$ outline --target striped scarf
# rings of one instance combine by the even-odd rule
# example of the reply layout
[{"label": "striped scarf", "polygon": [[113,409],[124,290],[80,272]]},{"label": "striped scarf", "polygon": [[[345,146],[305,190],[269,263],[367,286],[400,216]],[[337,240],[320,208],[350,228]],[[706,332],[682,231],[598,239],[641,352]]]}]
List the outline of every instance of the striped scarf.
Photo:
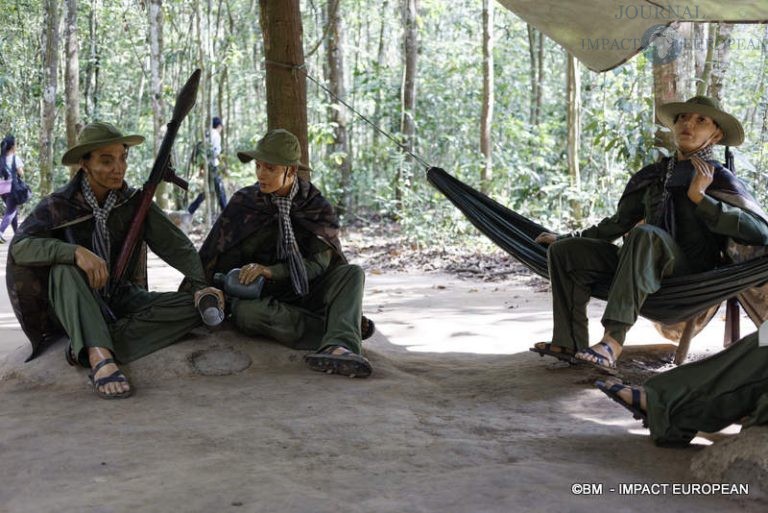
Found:
[{"label": "striped scarf", "polygon": [[[118,200],[118,195],[116,191],[110,190],[103,207],[100,207],[93,191],[88,181],[87,177],[84,176],[81,182],[83,195],[88,205],[92,208],[95,221],[95,229],[92,236],[92,246],[95,253],[107,262],[107,268],[111,268],[111,244],[109,232],[107,226],[107,220],[111,211],[114,207]],[[100,292],[103,296],[109,288],[105,286]]]},{"label": "striped scarf", "polygon": [[293,201],[299,189],[299,180],[295,178],[290,191],[287,196],[270,195],[273,202],[278,208],[279,235],[277,245],[277,251],[278,259],[282,261],[286,260],[288,261],[293,288],[297,295],[302,296],[306,296],[309,291],[308,277],[293,229],[290,217],[290,213]]}]

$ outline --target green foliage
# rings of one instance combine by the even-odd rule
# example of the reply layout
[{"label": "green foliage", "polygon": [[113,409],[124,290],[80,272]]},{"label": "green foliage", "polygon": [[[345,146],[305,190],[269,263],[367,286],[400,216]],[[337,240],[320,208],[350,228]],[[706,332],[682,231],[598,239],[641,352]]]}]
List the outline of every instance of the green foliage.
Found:
[{"label": "green foliage", "polygon": [[[659,156],[654,146],[652,63],[642,54],[611,72],[600,74],[581,69],[582,124],[580,151],[581,184],[575,189],[568,174],[566,152],[565,53],[552,40],[544,39],[541,115],[538,124],[531,124],[531,69],[527,25],[499,5],[495,11],[493,162],[490,196],[558,231],[589,223],[611,213],[629,175]],[[224,0],[220,2],[168,0],[164,1],[163,100],[167,118],[178,87],[199,64],[210,77],[179,137],[174,155],[179,171],[192,181],[194,190],[202,188],[199,170],[205,163],[204,150],[193,158],[193,147],[202,141],[205,112],[225,118],[223,166],[230,191],[254,182],[253,164],[240,164],[234,152],[254,145],[267,128],[262,37],[256,0]],[[457,210],[426,182],[423,167],[412,162],[397,145],[343,106],[350,140],[349,154],[327,150],[335,128],[327,113],[337,103],[311,81],[307,82],[311,179],[337,204],[349,199],[348,220],[385,217],[397,219],[413,242],[423,244],[464,238],[476,232]],[[481,2],[421,0],[418,16],[419,42],[417,83],[415,152],[431,165],[442,167],[477,188],[485,161],[479,150],[479,131],[482,103]],[[152,163],[152,105],[150,95],[147,2],[83,0],[79,1],[81,121],[103,119],[148,137],[148,143],[132,149],[128,181],[141,184]],[[345,0],[339,4],[344,27],[345,100],[396,140],[401,142],[402,16],[400,0]],[[39,50],[43,10],[41,0],[17,0],[4,7],[3,29],[0,33],[0,131],[17,134],[20,152],[28,165],[30,180],[36,187],[42,71]],[[738,163],[741,177],[752,183],[763,203],[768,195],[768,113],[768,59],[759,46],[734,52],[724,93],[725,103],[745,124],[747,135]],[[325,83],[325,0],[303,0],[302,4],[304,45],[307,55],[306,70],[311,76]],[[66,149],[64,125],[63,86],[60,81],[54,156],[57,162]],[[767,40],[766,26],[738,26],[733,37]],[[345,158],[352,163],[352,182],[343,187],[338,165]],[[69,175],[66,169],[57,164],[54,185],[62,185]],[[396,200],[396,174],[403,176],[402,198]],[[570,205],[579,202],[584,217],[575,219]],[[99,65],[98,88],[93,95],[93,69]],[[196,30],[198,15],[202,29],[200,50]],[[94,40],[88,36],[92,20],[95,24]]]}]

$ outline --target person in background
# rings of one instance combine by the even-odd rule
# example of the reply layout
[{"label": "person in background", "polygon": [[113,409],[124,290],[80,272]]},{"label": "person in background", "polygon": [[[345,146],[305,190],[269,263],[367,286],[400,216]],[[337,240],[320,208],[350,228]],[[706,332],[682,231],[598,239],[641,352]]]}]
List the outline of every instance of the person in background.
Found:
[{"label": "person in background", "polygon": [[[24,164],[21,158],[16,154],[16,139],[11,135],[7,135],[0,144],[0,180],[13,180],[14,175],[18,175],[20,178],[24,178]],[[19,206],[16,201],[13,194],[10,191],[2,195],[2,199],[5,205],[5,213],[0,224],[0,243],[5,243],[7,240],[2,236],[10,224],[14,234],[18,227],[18,210]]]}]

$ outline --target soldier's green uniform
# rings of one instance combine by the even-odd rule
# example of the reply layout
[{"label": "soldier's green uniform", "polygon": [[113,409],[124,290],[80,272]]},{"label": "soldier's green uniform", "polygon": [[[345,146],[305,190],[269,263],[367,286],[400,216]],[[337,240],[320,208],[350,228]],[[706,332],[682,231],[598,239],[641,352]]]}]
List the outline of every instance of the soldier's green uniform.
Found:
[{"label": "soldier's green uniform", "polygon": [[[87,278],[77,265],[75,256],[77,247],[82,246],[110,264],[116,262],[140,200],[140,195],[123,182],[122,187],[111,189],[103,206],[99,205],[82,167],[68,184],[41,200],[19,229],[9,248],[7,271],[9,296],[17,316],[32,345],[32,358],[39,354],[46,344],[64,332],[71,340],[72,354],[84,366],[89,367],[88,347],[108,348],[119,362],[128,362],[175,342],[201,322],[194,301],[193,291],[205,287],[205,277],[200,259],[193,245],[156,205],[152,204],[140,233],[139,248],[126,270],[124,281],[110,295],[107,287],[99,291],[91,289]],[[135,135],[125,136],[109,123],[95,122],[86,126],[78,137],[78,143],[61,158],[64,165],[78,164],[85,155],[104,146],[121,144],[127,147],[141,143],[145,138]],[[144,243],[163,259],[185,275],[189,286],[184,292],[159,293],[146,291],[146,253]],[[94,209],[98,207],[103,224],[98,223]],[[98,379],[94,388],[99,388],[104,380]]]},{"label": "soldier's green uniform", "polygon": [[[616,215],[605,219],[595,226],[560,239],[549,247],[548,258],[553,297],[553,344],[578,350],[589,346],[586,309],[592,285],[599,282],[612,284],[602,320],[611,335],[622,344],[627,329],[635,323],[641,307],[648,295],[658,290],[664,277],[705,271],[713,268],[722,261],[722,251],[728,237],[747,245],[768,245],[768,224],[759,214],[708,195],[697,205],[687,199],[685,186],[671,188],[670,193],[674,201],[676,232],[675,238],[666,230],[653,224],[664,194],[664,179],[650,179],[654,168],[666,166],[666,162],[646,167],[635,176],[646,177],[634,188],[630,186],[620,200]],[[690,161],[681,161],[675,166],[674,173],[685,176],[692,172]],[[736,178],[720,165],[716,175],[731,184]],[[627,233],[623,246],[619,247],[610,242]],[[716,195],[717,181],[708,193]]]},{"label": "soldier's green uniform", "polygon": [[[611,360],[589,348],[586,309],[592,287],[597,283],[610,286],[602,322],[608,335],[622,345],[626,332],[634,324],[646,297],[660,289],[664,277],[707,271],[722,263],[729,240],[743,246],[768,246],[768,217],[737,178],[712,157],[710,144],[706,142],[689,157],[698,156],[713,168],[712,180],[698,205],[689,199],[688,190],[696,171],[691,161],[670,157],[642,169],[630,179],[621,198],[615,215],[586,230],[558,238],[548,249],[548,265],[552,287],[554,326],[552,344],[561,347],[566,353],[596,357],[612,364]],[[710,118],[722,133],[716,144],[735,146],[743,142],[743,130],[738,120],[721,109],[717,100],[698,96],[685,102],[666,104],[659,109],[658,115],[667,126],[674,127],[676,116],[686,113],[696,113]],[[624,244],[620,248],[610,242],[626,234]],[[602,341],[607,351],[611,347]],[[607,367],[601,361],[598,366]]]},{"label": "soldier's green uniform", "polygon": [[[90,217],[65,227],[55,227],[27,235],[23,224],[19,236],[13,239],[10,253],[16,265],[35,267],[41,266],[50,267],[48,278],[48,298],[59,322],[71,341],[73,350],[83,365],[87,366],[86,346],[109,348],[120,362],[128,362],[171,344],[200,324],[200,317],[195,307],[192,292],[150,292],[128,280],[106,302],[117,318],[116,322],[108,324],[84,275],[74,263],[75,248],[77,244],[91,250],[91,235],[94,229],[94,219]],[[205,287],[205,278],[198,254],[189,240],[154,203],[146,219],[143,238],[152,251],[187,277],[195,290]],[[112,262],[116,260],[138,203],[138,195],[133,195],[129,200],[113,209],[107,221],[112,240]],[[73,179],[73,201],[78,201],[79,181],[83,179],[82,173]],[[135,260],[131,267],[135,268],[139,263]],[[126,275],[133,276],[132,268]],[[69,192],[66,187],[62,194]]]},{"label": "soldier's green uniform", "polygon": [[364,286],[364,273],[358,266],[341,263],[335,256],[333,247],[314,235],[300,228],[296,229],[296,236],[302,250],[302,255],[310,284],[309,295],[301,297],[293,291],[287,263],[278,261],[275,249],[277,245],[277,224],[269,224],[220,255],[213,271],[225,272],[252,262],[258,262],[269,267],[272,273],[272,279],[267,281],[260,299],[234,299],[231,308],[232,319],[239,330],[250,335],[266,335],[290,347],[298,349],[317,350],[329,345],[341,345],[356,353],[361,353],[361,342],[360,324]]},{"label": "soldier's green uniform", "polygon": [[711,357],[687,364],[649,379],[643,386],[647,395],[647,416],[651,437],[657,444],[687,444],[696,435],[697,431],[716,432],[744,417],[749,417],[747,424],[768,424],[768,347],[758,346],[758,333],[753,333]]},{"label": "soldier's green uniform", "polygon": [[362,304],[364,288],[364,274],[361,268],[347,263],[338,238],[338,220],[330,204],[311,183],[295,176],[301,153],[298,138],[283,129],[269,131],[253,151],[237,153],[242,162],[256,161],[260,182],[235,193],[205,240],[200,253],[209,283],[216,272],[226,273],[240,267],[243,274],[254,268],[268,278],[260,299],[233,299],[230,310],[235,326],[248,335],[265,335],[293,348],[316,350],[315,354],[305,356],[305,361],[314,370],[364,377],[372,373],[370,363],[362,355]]}]

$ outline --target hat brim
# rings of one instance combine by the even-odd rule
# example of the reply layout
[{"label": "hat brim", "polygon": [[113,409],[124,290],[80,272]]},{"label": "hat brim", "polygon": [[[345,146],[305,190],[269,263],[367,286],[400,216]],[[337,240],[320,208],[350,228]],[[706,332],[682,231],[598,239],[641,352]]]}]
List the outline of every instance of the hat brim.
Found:
[{"label": "hat brim", "polygon": [[657,109],[657,116],[662,123],[667,127],[672,128],[674,124],[675,118],[678,114],[689,113],[693,112],[707,116],[713,119],[723,132],[724,136],[717,144],[727,146],[737,146],[743,143],[744,139],[744,131],[742,125],[734,116],[710,106],[700,104],[684,102],[666,103]]},{"label": "hat brim", "polygon": [[145,141],[145,137],[138,135],[128,135],[109,139],[105,139],[75,146],[68,150],[62,157],[62,165],[74,165],[78,164],[82,156],[94,150],[108,145],[121,143],[129,147],[141,144]]},{"label": "hat brim", "polygon": [[237,152],[238,159],[243,163],[247,163],[254,160],[265,162],[276,165],[293,166],[291,165],[301,166],[300,161],[291,161],[279,158],[279,157],[256,149],[251,151],[243,151]]}]

